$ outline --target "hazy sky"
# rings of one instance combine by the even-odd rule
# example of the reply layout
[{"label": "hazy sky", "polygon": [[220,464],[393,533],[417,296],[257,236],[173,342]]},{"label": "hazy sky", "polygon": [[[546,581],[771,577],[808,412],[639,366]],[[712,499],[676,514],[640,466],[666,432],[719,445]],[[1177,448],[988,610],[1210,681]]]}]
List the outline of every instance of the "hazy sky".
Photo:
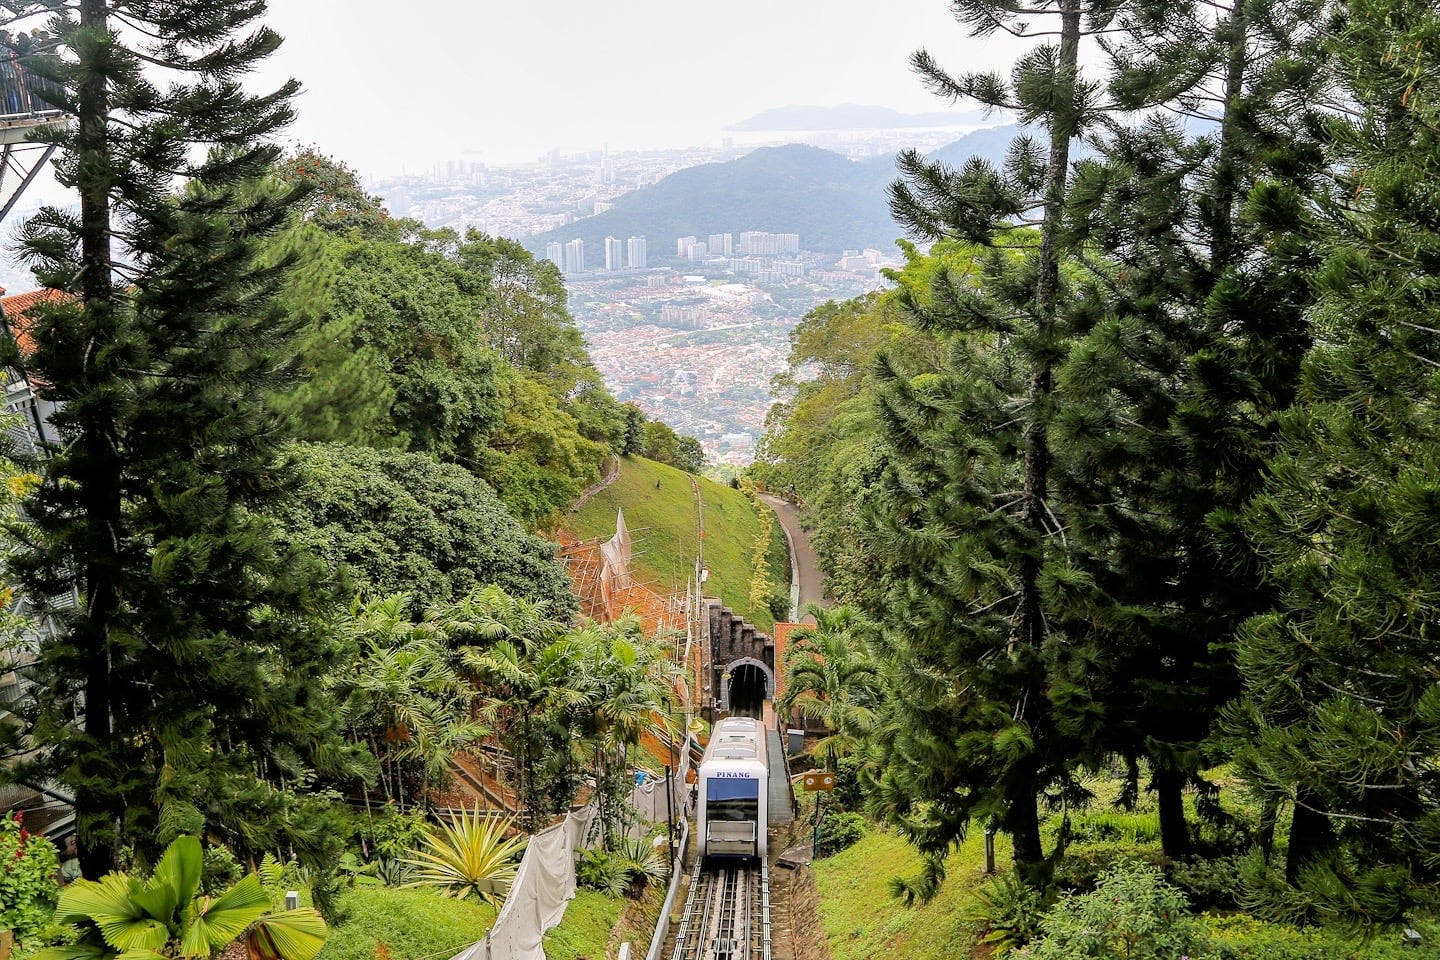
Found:
[{"label": "hazy sky", "polygon": [[691,145],[719,141],[720,128],[771,107],[793,105],[877,104],[908,112],[945,109],[909,72],[908,55],[925,45],[952,69],[1005,66],[1010,56],[1001,43],[968,41],[944,0],[732,0],[700,4],[666,0],[382,0],[271,0],[269,22],[286,37],[286,44],[266,67],[265,80],[294,76],[305,86],[290,139],[319,146],[368,175],[429,168],[435,160],[463,156],[494,163],[531,159],[550,149]]}]

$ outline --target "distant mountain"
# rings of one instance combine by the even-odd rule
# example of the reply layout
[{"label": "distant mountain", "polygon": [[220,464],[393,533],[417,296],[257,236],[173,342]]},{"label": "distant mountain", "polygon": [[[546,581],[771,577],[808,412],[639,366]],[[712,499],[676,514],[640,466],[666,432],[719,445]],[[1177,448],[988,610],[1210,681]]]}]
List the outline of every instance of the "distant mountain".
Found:
[{"label": "distant mountain", "polygon": [[724,129],[739,132],[776,131],[801,131],[964,127],[971,126],[980,121],[982,114],[975,111],[952,111],[905,114],[886,107],[850,104],[831,107],[791,106],[767,110]]},{"label": "distant mountain", "polygon": [[[676,238],[691,235],[702,239],[712,233],[755,231],[799,233],[802,249],[838,255],[845,250],[869,247],[890,251],[903,231],[890,219],[886,188],[896,175],[893,156],[857,161],[807,144],[758,149],[736,160],[685,169],[617,199],[613,209],[526,240],[526,246],[541,257],[548,242],[583,238],[589,263],[603,263],[604,237],[647,236],[650,259],[674,256]],[[1000,163],[1018,126],[978,130],[931,154],[955,166],[973,154]]]}]

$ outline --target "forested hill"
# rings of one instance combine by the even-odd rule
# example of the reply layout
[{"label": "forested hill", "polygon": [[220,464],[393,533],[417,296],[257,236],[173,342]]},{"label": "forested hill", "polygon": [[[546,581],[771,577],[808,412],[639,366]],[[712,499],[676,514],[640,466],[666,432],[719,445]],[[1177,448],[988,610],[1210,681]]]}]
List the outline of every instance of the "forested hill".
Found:
[{"label": "forested hill", "polygon": [[[804,249],[838,255],[846,249],[869,247],[889,250],[902,232],[889,215],[886,187],[897,175],[893,156],[856,162],[830,151],[804,144],[758,149],[734,161],[691,167],[618,199],[613,210],[541,234],[526,243],[530,250],[541,257],[548,242],[583,238],[588,249],[602,251],[605,237],[647,236],[652,258],[669,254],[675,237],[754,230],[799,233]],[[999,163],[1018,127],[1008,126],[976,131],[931,154],[953,165],[975,155]]]}]

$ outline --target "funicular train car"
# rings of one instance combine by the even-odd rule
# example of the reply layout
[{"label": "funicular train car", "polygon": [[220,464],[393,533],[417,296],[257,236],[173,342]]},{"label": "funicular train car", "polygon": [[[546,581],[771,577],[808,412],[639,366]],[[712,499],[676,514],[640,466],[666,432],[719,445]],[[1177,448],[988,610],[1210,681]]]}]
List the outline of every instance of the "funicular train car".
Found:
[{"label": "funicular train car", "polygon": [[715,726],[698,771],[698,798],[697,829],[701,858],[763,858],[766,854],[766,829],[768,822],[768,771],[765,732],[759,719],[733,717],[721,720]]}]

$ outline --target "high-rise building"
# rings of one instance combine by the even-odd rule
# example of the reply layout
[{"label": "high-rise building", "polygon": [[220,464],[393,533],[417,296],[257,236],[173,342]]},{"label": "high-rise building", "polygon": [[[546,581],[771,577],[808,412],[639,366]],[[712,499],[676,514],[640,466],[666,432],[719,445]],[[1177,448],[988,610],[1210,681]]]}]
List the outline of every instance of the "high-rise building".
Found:
[{"label": "high-rise building", "polygon": [[676,256],[680,258],[688,259],[692,258],[693,249],[697,241],[697,237],[691,236],[681,237],[677,239],[677,251]]},{"label": "high-rise building", "polygon": [[733,241],[733,235],[729,233],[711,234],[708,238],[708,248],[710,256],[732,256],[734,252]]},{"label": "high-rise building", "polygon": [[646,237],[630,237],[627,242],[627,264],[630,269],[645,269],[647,265]]},{"label": "high-rise building", "polygon": [[565,251],[564,245],[557,241],[548,243],[546,249],[546,258],[564,271],[565,263],[564,255]]},{"label": "high-rise building", "polygon": [[612,236],[607,236],[604,241],[605,251],[605,271],[617,271],[623,269],[623,245],[620,240]]},{"label": "high-rise building", "polygon": [[563,272],[567,274],[579,274],[585,272],[585,262],[584,243],[583,239],[577,238],[566,243],[565,256],[565,262]]},{"label": "high-rise building", "polygon": [[689,258],[693,261],[698,262],[703,262],[707,257],[709,253],[709,249],[707,244],[703,242],[697,242],[691,246]]}]

